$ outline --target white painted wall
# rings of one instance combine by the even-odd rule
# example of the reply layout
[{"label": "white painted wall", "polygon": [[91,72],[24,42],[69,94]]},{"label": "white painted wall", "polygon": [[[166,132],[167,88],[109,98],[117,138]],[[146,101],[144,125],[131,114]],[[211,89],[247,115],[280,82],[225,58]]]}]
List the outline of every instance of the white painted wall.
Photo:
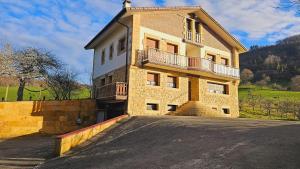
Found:
[{"label": "white painted wall", "polygon": [[[110,38],[105,41],[101,41],[100,45],[96,46],[94,54],[94,68],[93,79],[108,73],[114,70],[124,66],[126,65],[126,52],[125,52],[120,55],[118,55],[118,44],[119,40],[125,36],[127,36],[127,31],[125,28],[121,28],[114,31],[110,34]],[[109,61],[109,52],[111,44],[115,45],[114,46],[114,50],[113,59]],[[104,65],[101,65],[101,60],[102,50],[105,49],[105,53],[106,57]],[[129,51],[131,50],[131,35],[129,38]],[[130,60],[130,52],[129,56],[128,60]]]}]

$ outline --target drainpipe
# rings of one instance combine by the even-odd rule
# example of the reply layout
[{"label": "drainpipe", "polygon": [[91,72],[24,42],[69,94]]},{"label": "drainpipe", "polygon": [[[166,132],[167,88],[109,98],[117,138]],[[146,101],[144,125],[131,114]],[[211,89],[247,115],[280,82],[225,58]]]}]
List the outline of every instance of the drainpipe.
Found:
[{"label": "drainpipe", "polygon": [[128,111],[128,100],[129,88],[128,73],[128,67],[129,51],[129,42],[130,30],[129,26],[123,23],[118,20],[117,19],[117,23],[118,23],[127,29],[126,45],[126,63],[125,61],[126,65],[125,76],[125,81],[127,84],[127,99],[125,105],[125,114],[129,114],[127,113]]}]

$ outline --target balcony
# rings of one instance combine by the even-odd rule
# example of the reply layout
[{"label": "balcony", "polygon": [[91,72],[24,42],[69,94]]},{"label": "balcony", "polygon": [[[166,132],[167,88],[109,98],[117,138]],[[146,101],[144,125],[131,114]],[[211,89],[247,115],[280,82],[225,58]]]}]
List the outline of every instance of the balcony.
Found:
[{"label": "balcony", "polygon": [[100,100],[113,101],[122,101],[127,100],[127,83],[121,82],[118,82],[114,83],[102,86],[97,88],[96,93],[96,99]]},{"label": "balcony", "polygon": [[240,73],[239,69],[231,67],[225,65],[217,64],[209,60],[197,57],[188,57],[172,53],[161,51],[157,49],[149,49],[147,50],[140,50],[138,51],[138,55],[139,59],[143,65],[147,65],[149,64],[156,65],[160,65],[164,67],[175,68],[177,68],[172,70],[179,71],[180,68],[180,70],[185,73],[197,74],[199,75],[208,76],[212,74],[214,75],[227,77],[237,79],[239,79],[240,75]]}]

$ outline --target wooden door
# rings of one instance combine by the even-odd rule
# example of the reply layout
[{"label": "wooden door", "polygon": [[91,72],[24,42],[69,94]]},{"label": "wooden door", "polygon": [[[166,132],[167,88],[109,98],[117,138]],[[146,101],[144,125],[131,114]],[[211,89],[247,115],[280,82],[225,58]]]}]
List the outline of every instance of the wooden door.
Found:
[{"label": "wooden door", "polygon": [[178,54],[178,46],[173,44],[169,44],[168,42],[167,47],[167,52],[174,53],[174,54]]}]

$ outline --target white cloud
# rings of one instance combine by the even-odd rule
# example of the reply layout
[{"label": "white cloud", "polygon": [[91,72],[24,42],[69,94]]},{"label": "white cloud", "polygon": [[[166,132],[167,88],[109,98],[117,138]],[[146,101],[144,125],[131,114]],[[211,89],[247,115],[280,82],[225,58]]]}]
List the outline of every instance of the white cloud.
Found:
[{"label": "white cloud", "polygon": [[154,0],[133,0],[132,2],[134,6],[145,7],[157,6],[156,5],[156,4]]},{"label": "white cloud", "polygon": [[295,11],[284,11],[277,8],[280,4],[280,0],[250,0],[246,1],[234,0],[194,0],[194,4],[200,5],[222,24],[226,28],[230,30],[231,32],[238,31],[246,32],[248,34],[248,38],[254,40],[258,40],[263,38],[267,38],[268,40],[273,41],[278,38],[271,37],[275,34],[280,38],[292,35],[300,32],[294,30],[300,30],[300,18],[295,15]]}]

